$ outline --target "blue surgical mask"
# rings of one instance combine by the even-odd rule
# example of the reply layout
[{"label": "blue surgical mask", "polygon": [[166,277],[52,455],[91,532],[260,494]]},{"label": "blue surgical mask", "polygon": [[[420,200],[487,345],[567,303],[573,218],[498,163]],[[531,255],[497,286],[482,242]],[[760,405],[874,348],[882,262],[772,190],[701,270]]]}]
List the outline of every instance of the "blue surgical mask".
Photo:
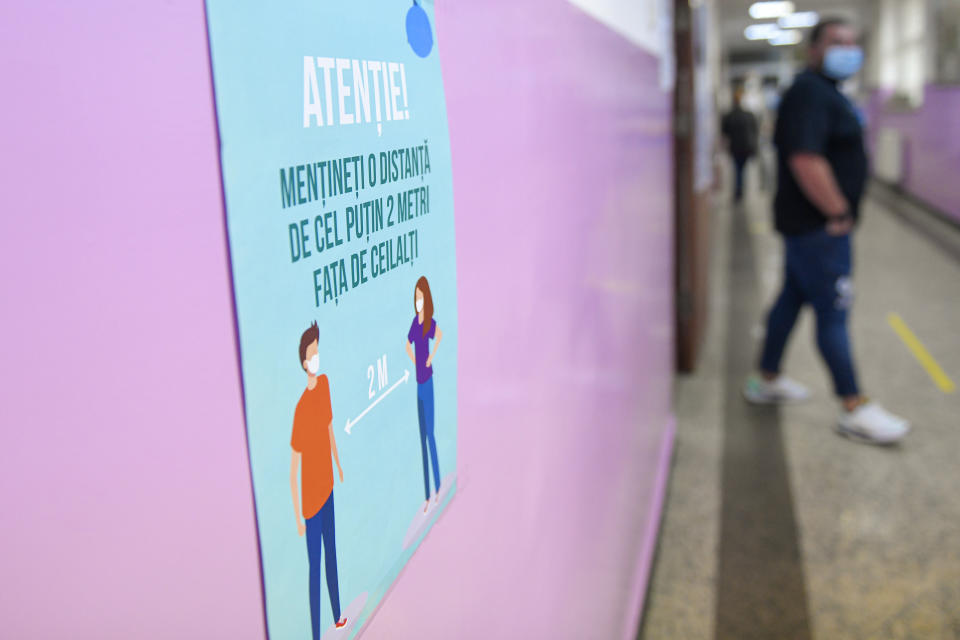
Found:
[{"label": "blue surgical mask", "polygon": [[847,79],[859,71],[863,62],[863,50],[857,46],[829,46],[825,53],[823,63],[823,73],[833,79],[840,81]]}]

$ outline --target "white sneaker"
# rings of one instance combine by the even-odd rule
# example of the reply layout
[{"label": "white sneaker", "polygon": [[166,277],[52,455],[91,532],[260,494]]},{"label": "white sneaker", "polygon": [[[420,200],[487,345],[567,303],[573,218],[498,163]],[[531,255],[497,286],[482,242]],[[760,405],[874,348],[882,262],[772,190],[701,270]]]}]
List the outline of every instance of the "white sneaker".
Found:
[{"label": "white sneaker", "polygon": [[753,375],[746,380],[743,391],[744,396],[747,401],[756,404],[770,404],[799,402],[810,398],[810,391],[802,384],[783,375],[779,376],[773,380],[768,381],[759,376]]},{"label": "white sneaker", "polygon": [[910,431],[910,425],[908,421],[889,412],[875,402],[866,402],[850,412],[844,411],[839,419],[837,426],[838,433],[847,437],[877,444],[893,444],[902,439]]}]

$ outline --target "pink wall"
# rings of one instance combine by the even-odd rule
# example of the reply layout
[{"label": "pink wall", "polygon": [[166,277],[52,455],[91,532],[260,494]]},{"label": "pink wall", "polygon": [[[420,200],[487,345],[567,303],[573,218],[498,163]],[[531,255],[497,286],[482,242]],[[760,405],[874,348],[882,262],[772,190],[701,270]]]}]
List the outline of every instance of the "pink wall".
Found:
[{"label": "pink wall", "polygon": [[960,120],[957,116],[960,111],[960,87],[931,85],[926,88],[922,106],[916,110],[899,112],[885,108],[885,104],[890,95],[890,91],[876,91],[871,96],[868,107],[871,142],[875,141],[876,134],[882,128],[892,128],[900,131],[904,145],[904,171],[901,186],[907,191],[960,223],[960,168]]},{"label": "pink wall", "polygon": [[[0,250],[2,269],[4,390],[0,442],[0,504],[4,513],[0,629],[2,637],[256,637],[264,635],[256,536],[246,452],[203,10],[199,2],[125,3],[114,0],[93,4],[37,3],[2,7],[4,76]],[[647,572],[672,436],[670,405],[672,338],[669,102],[656,86],[656,61],[564,2],[439,3],[437,20],[450,120],[457,214],[460,303],[460,491],[366,631],[365,637],[627,637],[635,626]]]}]

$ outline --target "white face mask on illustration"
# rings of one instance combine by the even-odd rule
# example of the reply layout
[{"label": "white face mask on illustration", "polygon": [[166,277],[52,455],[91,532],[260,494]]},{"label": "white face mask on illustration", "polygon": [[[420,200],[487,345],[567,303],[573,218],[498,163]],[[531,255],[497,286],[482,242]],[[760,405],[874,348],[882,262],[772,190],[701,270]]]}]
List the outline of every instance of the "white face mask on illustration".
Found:
[{"label": "white face mask on illustration", "polygon": [[319,354],[314,354],[307,362],[307,368],[308,372],[312,375],[316,375],[319,369]]},{"label": "white face mask on illustration", "polygon": [[423,311],[424,303],[424,299],[422,298],[418,298],[415,303],[416,311],[419,313]]}]

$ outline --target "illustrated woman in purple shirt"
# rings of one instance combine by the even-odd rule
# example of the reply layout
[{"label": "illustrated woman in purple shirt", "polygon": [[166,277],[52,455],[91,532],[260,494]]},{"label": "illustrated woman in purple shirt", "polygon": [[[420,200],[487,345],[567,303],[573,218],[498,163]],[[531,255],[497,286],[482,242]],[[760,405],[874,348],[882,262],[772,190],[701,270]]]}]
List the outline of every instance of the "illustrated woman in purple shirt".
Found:
[{"label": "illustrated woman in purple shirt", "polygon": [[[417,392],[417,400],[425,492],[425,500],[424,513],[429,508],[430,490],[428,464],[428,446],[432,463],[436,496],[435,501],[439,502],[440,477],[436,443],[434,433],[434,401],[432,364],[443,335],[433,316],[434,307],[428,282],[425,277],[420,277],[416,284],[414,299],[416,315],[413,320],[407,336],[406,352],[416,366]],[[433,352],[429,348],[429,339],[434,339]]]}]

